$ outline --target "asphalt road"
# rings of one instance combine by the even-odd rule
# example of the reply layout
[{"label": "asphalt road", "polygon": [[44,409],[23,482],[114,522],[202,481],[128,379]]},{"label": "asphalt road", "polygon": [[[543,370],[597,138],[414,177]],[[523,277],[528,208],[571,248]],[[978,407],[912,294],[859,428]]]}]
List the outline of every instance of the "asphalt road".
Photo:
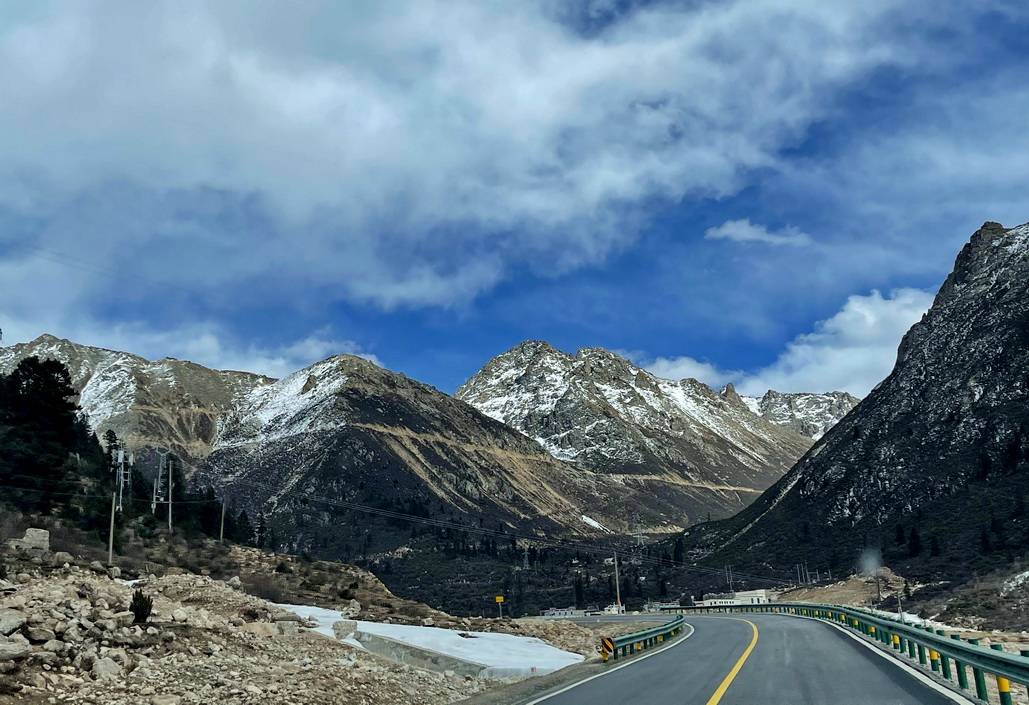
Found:
[{"label": "asphalt road", "polygon": [[825,623],[788,616],[757,614],[738,617],[689,615],[687,622],[695,628],[693,635],[670,648],[540,701],[540,705],[596,705],[606,703],[642,705],[871,705],[954,705],[955,700],[927,685],[841,631]]}]

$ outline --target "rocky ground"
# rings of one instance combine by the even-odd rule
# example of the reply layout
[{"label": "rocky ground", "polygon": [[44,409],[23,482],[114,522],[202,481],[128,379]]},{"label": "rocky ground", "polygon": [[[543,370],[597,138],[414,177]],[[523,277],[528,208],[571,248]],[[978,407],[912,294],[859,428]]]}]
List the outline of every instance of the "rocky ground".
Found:
[{"label": "rocky ground", "polygon": [[[0,705],[31,703],[83,703],[172,705],[189,703],[366,704],[409,703],[419,705],[454,703],[499,683],[421,670],[397,664],[304,629],[300,618],[246,591],[246,581],[234,576],[226,581],[175,571],[162,576],[148,575],[131,582],[95,562],[90,566],[76,565],[70,554],[58,553],[32,560],[7,556],[8,580],[0,581]],[[355,618],[537,636],[561,648],[592,658],[601,632],[630,629],[630,625],[599,625],[595,628],[538,619],[508,619],[458,618],[393,596],[372,575],[351,566],[336,565],[334,580],[310,580],[311,574],[329,573],[329,564],[306,572],[301,559],[263,554],[246,548],[235,558],[250,581],[269,560],[277,567],[287,589],[293,576],[311,586],[333,585],[331,592],[289,593],[295,601],[340,609]],[[138,625],[128,606],[136,589],[153,598],[153,610],[147,622]]]}]

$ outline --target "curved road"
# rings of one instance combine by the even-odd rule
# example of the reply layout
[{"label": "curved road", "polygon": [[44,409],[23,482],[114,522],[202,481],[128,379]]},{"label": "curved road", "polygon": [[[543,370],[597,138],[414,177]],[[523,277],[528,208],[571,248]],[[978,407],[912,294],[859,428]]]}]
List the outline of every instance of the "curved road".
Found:
[{"label": "curved road", "polygon": [[925,705],[952,705],[968,701],[937,691],[833,626],[817,621],[781,615],[757,614],[736,616],[688,616],[695,633],[671,647],[601,675],[569,689],[534,701],[544,705],[595,705],[613,702],[640,705]]}]

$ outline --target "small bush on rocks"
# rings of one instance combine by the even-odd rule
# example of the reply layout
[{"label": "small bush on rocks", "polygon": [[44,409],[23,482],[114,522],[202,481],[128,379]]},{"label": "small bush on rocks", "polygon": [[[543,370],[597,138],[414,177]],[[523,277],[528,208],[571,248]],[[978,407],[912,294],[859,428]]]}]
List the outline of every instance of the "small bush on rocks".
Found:
[{"label": "small bush on rocks", "polygon": [[143,624],[148,620],[151,614],[153,606],[153,598],[145,595],[141,590],[137,589],[133,594],[129,609],[133,613],[134,617],[133,623],[138,624]]}]

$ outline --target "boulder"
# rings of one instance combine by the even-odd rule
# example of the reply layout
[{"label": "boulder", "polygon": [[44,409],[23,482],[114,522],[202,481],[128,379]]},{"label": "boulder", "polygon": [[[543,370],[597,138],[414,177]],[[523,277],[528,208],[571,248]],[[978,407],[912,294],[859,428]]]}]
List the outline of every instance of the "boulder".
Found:
[{"label": "boulder", "polygon": [[108,568],[107,572],[110,578],[117,579],[121,577],[121,571],[119,567],[115,566],[112,566]]},{"label": "boulder", "polygon": [[56,639],[52,639],[43,644],[43,650],[47,652],[55,653],[61,653],[67,648],[64,642]]},{"label": "boulder", "polygon": [[180,608],[176,609],[172,612],[172,620],[176,622],[184,623],[188,621],[188,613]]},{"label": "boulder", "polygon": [[150,701],[150,705],[179,705],[182,699],[181,696],[169,694],[159,694],[152,697]]},{"label": "boulder", "polygon": [[12,661],[24,658],[31,653],[31,648],[27,643],[11,642],[0,642],[0,662]]},{"label": "boulder", "polygon": [[278,621],[275,623],[277,632],[279,635],[288,636],[294,636],[299,634],[299,624],[294,621]]},{"label": "boulder", "polygon": [[355,599],[351,599],[348,604],[340,610],[342,616],[348,618],[352,618],[356,617],[360,614],[362,607],[360,602]]},{"label": "boulder", "polygon": [[0,635],[6,636],[11,634],[22,627],[27,622],[27,615],[20,611],[7,608],[0,608]]},{"label": "boulder", "polygon": [[50,560],[51,564],[55,566],[61,566],[67,564],[72,564],[74,560],[73,556],[69,552],[59,551],[53,554]]},{"label": "boulder", "polygon": [[32,642],[41,643],[53,640],[56,636],[54,631],[40,626],[32,626],[25,629],[25,636]]},{"label": "boulder", "polygon": [[91,669],[91,673],[96,680],[112,680],[121,677],[123,671],[122,667],[110,657],[105,657],[96,660]]},{"label": "boulder", "polygon": [[353,620],[343,620],[335,622],[332,626],[333,632],[336,638],[340,640],[343,640],[352,636],[356,630],[358,624]]},{"label": "boulder", "polygon": [[113,618],[119,626],[125,627],[130,626],[134,623],[135,615],[130,611],[123,611],[114,614]]},{"label": "boulder", "polygon": [[5,543],[11,549],[24,551],[35,557],[40,557],[44,554],[49,552],[50,548],[49,541],[49,530],[34,528],[25,529],[24,537],[20,539],[10,539]]},{"label": "boulder", "polygon": [[275,623],[259,622],[245,623],[240,629],[243,631],[264,637],[273,637],[279,634]]}]

